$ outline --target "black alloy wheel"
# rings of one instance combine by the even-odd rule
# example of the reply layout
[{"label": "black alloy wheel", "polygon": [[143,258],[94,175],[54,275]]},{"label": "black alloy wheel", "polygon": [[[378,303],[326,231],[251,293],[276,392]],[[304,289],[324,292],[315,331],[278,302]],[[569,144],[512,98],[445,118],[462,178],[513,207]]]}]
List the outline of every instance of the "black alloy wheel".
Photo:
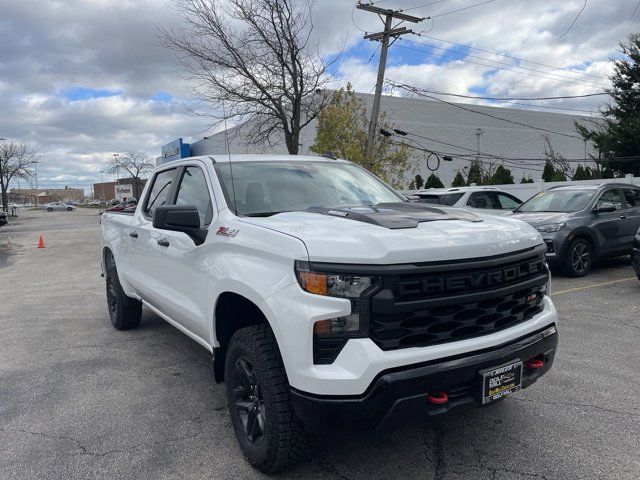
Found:
[{"label": "black alloy wheel", "polygon": [[265,433],[265,403],[255,370],[250,361],[245,357],[238,357],[235,363],[235,372],[234,385],[235,407],[242,424],[244,433],[252,444],[257,445],[263,440]]},{"label": "black alloy wheel", "polygon": [[576,239],[571,244],[568,250],[565,262],[565,268],[568,274],[572,276],[579,277],[585,276],[591,270],[593,263],[593,255],[592,248],[588,241],[581,239]]},{"label": "black alloy wheel", "polygon": [[113,275],[107,277],[107,302],[110,316],[112,320],[116,318],[117,314],[117,287],[115,284],[115,280]]}]

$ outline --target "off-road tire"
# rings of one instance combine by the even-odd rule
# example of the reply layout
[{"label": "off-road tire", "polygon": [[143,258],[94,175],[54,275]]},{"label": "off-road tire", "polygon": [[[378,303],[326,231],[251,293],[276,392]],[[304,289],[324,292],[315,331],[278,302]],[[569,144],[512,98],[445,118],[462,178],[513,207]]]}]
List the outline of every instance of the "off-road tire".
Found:
[{"label": "off-road tire", "polygon": [[[570,244],[565,255],[563,268],[565,273],[572,277],[582,277],[588,274],[591,270],[593,266],[594,256],[593,248],[588,240],[581,238],[575,238]],[[579,256],[582,260],[578,259]]]},{"label": "off-road tire", "polygon": [[106,286],[107,304],[111,321],[114,327],[119,330],[135,329],[141,321],[142,303],[138,300],[128,297],[124,292],[121,286],[115,265],[111,265],[107,270],[106,279]]},{"label": "off-road tire", "polygon": [[[291,404],[289,385],[277,343],[272,331],[268,325],[263,324],[239,329],[231,338],[225,361],[225,380],[229,410],[235,432],[243,454],[254,467],[267,474],[280,472],[299,461],[305,456],[308,445],[308,436],[302,424],[296,416]],[[247,362],[251,367],[254,374],[255,398],[260,397],[255,403],[262,414],[263,434],[257,439],[251,439],[240,413],[249,411],[238,406],[248,389],[243,386],[242,378],[246,378],[238,371],[237,362]]]}]

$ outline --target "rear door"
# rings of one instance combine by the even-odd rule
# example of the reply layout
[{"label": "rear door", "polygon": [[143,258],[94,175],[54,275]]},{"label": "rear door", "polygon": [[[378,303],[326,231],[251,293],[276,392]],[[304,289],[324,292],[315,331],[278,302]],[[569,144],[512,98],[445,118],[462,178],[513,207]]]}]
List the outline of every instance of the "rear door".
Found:
[{"label": "rear door", "polygon": [[630,250],[635,236],[640,228],[640,188],[634,187],[622,188],[624,196],[625,208],[622,215],[626,217],[625,227],[623,232],[624,236],[624,248]]},{"label": "rear door", "polygon": [[597,237],[600,253],[613,253],[621,248],[621,238],[626,227],[623,211],[624,204],[621,190],[617,188],[609,188],[601,193],[599,198],[595,202],[596,209],[605,203],[613,204],[616,208],[615,212],[594,213],[592,227]]}]

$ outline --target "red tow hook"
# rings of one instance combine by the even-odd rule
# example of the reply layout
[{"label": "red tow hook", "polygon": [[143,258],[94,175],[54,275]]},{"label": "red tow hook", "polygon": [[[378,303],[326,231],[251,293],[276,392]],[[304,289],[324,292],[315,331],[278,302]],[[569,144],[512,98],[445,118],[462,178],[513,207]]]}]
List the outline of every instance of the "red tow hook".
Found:
[{"label": "red tow hook", "polygon": [[438,405],[446,404],[448,401],[448,395],[444,392],[436,392],[427,395],[427,401],[430,403]]},{"label": "red tow hook", "polygon": [[539,369],[543,367],[544,366],[544,362],[540,359],[535,358],[530,360],[526,363],[526,367],[532,369]]}]

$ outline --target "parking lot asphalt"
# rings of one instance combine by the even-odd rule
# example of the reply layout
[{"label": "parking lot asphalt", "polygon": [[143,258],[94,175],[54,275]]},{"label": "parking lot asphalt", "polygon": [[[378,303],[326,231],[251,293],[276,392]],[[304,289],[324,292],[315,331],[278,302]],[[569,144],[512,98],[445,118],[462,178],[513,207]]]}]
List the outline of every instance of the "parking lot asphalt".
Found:
[{"label": "parking lot asphalt", "polygon": [[[227,411],[223,386],[213,382],[208,352],[150,312],[145,310],[138,330],[119,332],[110,325],[99,267],[100,234],[98,210],[79,210],[72,212],[25,212],[23,218],[0,229],[0,479],[189,479],[264,478],[245,462],[236,443]],[[553,277],[553,297],[560,315],[560,345],[553,370],[536,384],[491,407],[462,410],[431,420],[427,425],[360,435],[335,432],[316,437],[307,461],[277,478],[345,479],[574,479],[640,479],[640,381],[638,355],[640,348],[640,283],[625,259],[603,263],[590,276],[580,279]],[[36,249],[38,235],[43,234],[46,248]]]}]

